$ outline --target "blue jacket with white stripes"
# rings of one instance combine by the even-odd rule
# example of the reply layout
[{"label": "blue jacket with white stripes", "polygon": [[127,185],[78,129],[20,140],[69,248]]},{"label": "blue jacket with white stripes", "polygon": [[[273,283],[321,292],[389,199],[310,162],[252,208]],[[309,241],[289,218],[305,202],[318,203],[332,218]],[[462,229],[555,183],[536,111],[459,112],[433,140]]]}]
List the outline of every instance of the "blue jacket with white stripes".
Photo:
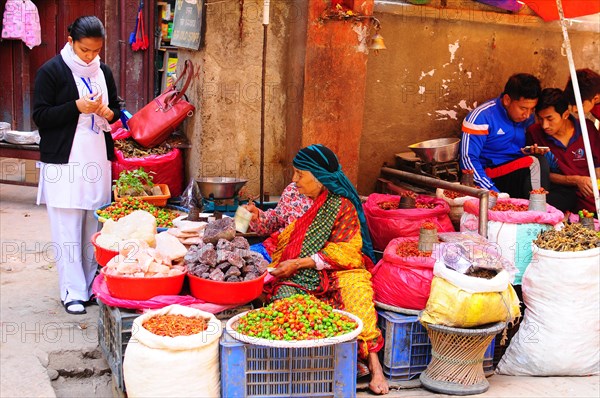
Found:
[{"label": "blue jacket with white stripes", "polygon": [[525,145],[526,140],[525,135],[526,129],[535,122],[534,115],[530,116],[526,121],[518,123],[512,121],[502,103],[502,96],[482,104],[469,113],[462,123],[462,135],[460,155],[460,166],[462,170],[469,169],[474,170],[474,182],[485,189],[498,191],[491,179],[486,175],[484,169],[488,167],[495,167],[524,156],[521,150]]}]

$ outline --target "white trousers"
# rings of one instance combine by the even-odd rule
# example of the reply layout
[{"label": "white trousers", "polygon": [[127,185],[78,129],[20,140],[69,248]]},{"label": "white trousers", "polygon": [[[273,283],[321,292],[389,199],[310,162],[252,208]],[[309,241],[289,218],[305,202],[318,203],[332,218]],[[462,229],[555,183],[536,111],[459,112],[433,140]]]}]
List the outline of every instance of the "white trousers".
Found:
[{"label": "white trousers", "polygon": [[55,250],[54,256],[59,274],[60,298],[65,302],[76,300],[88,301],[91,294],[91,286],[95,276],[97,265],[94,259],[94,253],[91,238],[94,233],[98,231],[98,222],[95,218],[93,210],[62,208],[47,206],[48,215],[51,226],[51,234]]}]

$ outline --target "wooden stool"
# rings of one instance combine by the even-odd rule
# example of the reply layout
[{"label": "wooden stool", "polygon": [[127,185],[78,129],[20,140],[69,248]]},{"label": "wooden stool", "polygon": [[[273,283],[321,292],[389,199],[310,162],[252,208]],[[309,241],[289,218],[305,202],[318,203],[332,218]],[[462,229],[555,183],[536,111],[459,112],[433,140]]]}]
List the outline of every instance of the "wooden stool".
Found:
[{"label": "wooden stool", "polygon": [[489,388],[489,384],[484,375],[483,366],[484,355],[494,336],[505,328],[506,323],[499,322],[485,327],[465,329],[429,324],[424,324],[428,332],[432,347],[432,359],[425,371],[420,376],[420,380],[423,386],[432,391],[454,395],[467,395],[484,393]]}]

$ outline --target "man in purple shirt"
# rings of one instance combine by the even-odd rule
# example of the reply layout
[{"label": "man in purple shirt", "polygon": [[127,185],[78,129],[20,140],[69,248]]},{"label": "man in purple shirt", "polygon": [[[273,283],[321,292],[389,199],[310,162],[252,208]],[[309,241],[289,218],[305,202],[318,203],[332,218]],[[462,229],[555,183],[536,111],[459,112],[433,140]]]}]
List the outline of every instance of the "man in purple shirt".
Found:
[{"label": "man in purple shirt", "polygon": [[[595,206],[591,180],[588,168],[581,129],[579,123],[570,113],[568,107],[568,100],[561,90],[556,88],[548,88],[543,90],[536,108],[536,115],[539,121],[527,130],[527,145],[549,146],[550,150],[546,155],[550,168],[550,179],[551,183],[550,192],[547,199],[548,203],[563,211],[579,212],[582,208],[595,213]],[[595,170],[595,178],[600,178],[600,136],[591,121],[587,120],[587,127]]]}]

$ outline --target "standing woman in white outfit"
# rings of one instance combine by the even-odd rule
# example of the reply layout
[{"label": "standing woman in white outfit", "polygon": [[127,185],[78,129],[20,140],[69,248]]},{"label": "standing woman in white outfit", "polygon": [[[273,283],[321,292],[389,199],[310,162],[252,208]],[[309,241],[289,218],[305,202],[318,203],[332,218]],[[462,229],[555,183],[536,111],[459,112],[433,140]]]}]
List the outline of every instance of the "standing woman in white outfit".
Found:
[{"label": "standing woman in white outfit", "polygon": [[38,204],[45,203],[47,207],[59,276],[60,296],[66,311],[71,314],[84,314],[86,305],[91,304],[91,287],[96,270],[90,238],[99,229],[93,211],[111,200],[111,160],[114,156],[114,147],[109,124],[119,119],[120,114],[115,82],[111,70],[100,60],[99,53],[104,43],[105,30],[100,20],[94,16],[84,16],[76,19],[68,29],[68,41],[59,54],[44,64],[36,73],[33,118],[39,129],[41,138],[40,147],[42,165],[38,190]]}]

